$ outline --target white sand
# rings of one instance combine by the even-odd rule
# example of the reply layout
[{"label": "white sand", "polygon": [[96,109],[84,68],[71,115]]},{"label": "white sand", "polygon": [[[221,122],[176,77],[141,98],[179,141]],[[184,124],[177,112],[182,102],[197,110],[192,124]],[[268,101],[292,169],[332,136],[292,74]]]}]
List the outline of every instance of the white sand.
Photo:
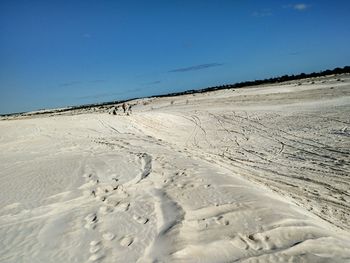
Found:
[{"label": "white sand", "polygon": [[0,121],[0,262],[350,262],[350,78],[342,75],[343,83],[330,78],[324,83],[317,81],[314,85],[305,80],[301,86],[291,83],[168,98],[138,100],[131,116],[110,115],[105,111],[75,115],[60,115]]}]

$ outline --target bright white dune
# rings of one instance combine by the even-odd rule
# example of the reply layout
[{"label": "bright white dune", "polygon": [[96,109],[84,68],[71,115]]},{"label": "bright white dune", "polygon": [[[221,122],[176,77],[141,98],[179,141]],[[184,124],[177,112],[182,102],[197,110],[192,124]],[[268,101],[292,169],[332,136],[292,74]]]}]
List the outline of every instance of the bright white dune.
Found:
[{"label": "bright white dune", "polygon": [[0,262],[350,262],[350,179],[350,78],[343,76],[344,83],[331,78],[311,84],[305,81],[301,86],[291,83],[233,90],[225,90],[202,94],[134,101],[133,113],[129,116],[108,114],[106,109],[93,113],[48,116],[0,121]]}]

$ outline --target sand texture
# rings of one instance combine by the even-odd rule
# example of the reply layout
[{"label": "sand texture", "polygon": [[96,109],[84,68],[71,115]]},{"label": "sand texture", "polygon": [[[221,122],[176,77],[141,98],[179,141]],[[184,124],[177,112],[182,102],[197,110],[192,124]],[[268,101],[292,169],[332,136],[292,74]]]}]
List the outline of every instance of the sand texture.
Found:
[{"label": "sand texture", "polygon": [[0,123],[0,262],[214,262],[350,262],[350,76],[344,75],[295,82],[164,98],[141,99],[133,101],[132,113],[128,116],[120,112],[109,114],[110,109],[105,108],[31,117],[3,118]]}]

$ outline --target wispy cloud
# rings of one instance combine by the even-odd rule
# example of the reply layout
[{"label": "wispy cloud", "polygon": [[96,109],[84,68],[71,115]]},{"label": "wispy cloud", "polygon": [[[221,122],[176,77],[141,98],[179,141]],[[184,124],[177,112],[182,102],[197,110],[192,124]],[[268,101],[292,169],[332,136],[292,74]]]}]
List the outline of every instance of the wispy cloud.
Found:
[{"label": "wispy cloud", "polygon": [[62,87],[66,87],[70,86],[79,85],[83,82],[79,81],[69,81],[71,82],[60,83],[59,86]]},{"label": "wispy cloud", "polygon": [[293,7],[293,9],[300,11],[306,10],[309,6],[303,3],[299,3],[301,4],[295,4]]},{"label": "wispy cloud", "polygon": [[185,41],[182,43],[182,47],[188,49],[192,49],[193,47],[193,43],[190,41]]},{"label": "wispy cloud", "polygon": [[100,79],[95,79],[97,80],[92,80],[88,82],[90,83],[102,83],[106,82],[106,80]]},{"label": "wispy cloud", "polygon": [[168,71],[170,73],[176,73],[183,72],[194,71],[206,69],[208,68],[221,66],[224,64],[222,63],[206,63],[208,64],[203,64],[197,65],[181,68],[179,68]]},{"label": "wispy cloud", "polygon": [[252,16],[257,17],[265,17],[272,16],[272,10],[268,8],[264,9],[261,10],[257,11],[256,11],[252,13]]},{"label": "wispy cloud", "polygon": [[310,8],[310,5],[303,3],[299,3],[295,4],[292,4],[284,6],[284,8],[288,8],[293,9],[299,11],[305,11],[305,10]]},{"label": "wispy cloud", "polygon": [[94,79],[96,80],[84,81],[70,81],[62,83],[61,82],[58,86],[62,87],[66,87],[79,85],[84,84],[92,84],[103,83],[107,81],[103,79]]},{"label": "wispy cloud", "polygon": [[157,81],[147,82],[149,83],[144,83],[144,85],[154,85],[159,84],[162,82],[159,80],[155,80]]},{"label": "wispy cloud", "polygon": [[93,36],[89,33],[86,33],[81,36],[84,38],[90,38]]}]

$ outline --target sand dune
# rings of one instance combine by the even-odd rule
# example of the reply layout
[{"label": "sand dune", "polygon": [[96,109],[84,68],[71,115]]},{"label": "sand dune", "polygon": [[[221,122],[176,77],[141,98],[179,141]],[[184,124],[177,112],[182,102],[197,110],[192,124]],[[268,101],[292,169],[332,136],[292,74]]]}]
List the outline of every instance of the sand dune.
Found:
[{"label": "sand dune", "polygon": [[108,109],[101,109],[97,112],[79,112],[0,121],[0,262],[350,262],[350,179],[350,78],[344,74],[341,81],[334,79],[306,81],[300,86],[292,82],[288,83],[167,98],[142,99],[134,101],[133,112],[130,116],[108,114]]}]

